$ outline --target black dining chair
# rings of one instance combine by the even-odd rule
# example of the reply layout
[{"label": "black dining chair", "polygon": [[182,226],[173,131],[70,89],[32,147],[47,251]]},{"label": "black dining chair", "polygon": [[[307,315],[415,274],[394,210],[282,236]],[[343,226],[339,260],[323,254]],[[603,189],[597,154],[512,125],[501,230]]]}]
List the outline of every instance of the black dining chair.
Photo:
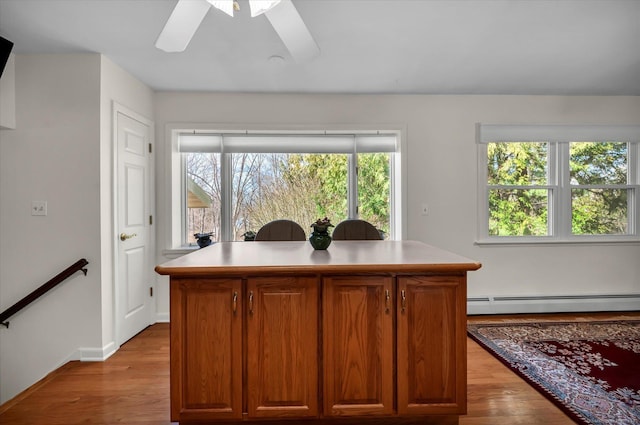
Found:
[{"label": "black dining chair", "polygon": [[383,239],[378,229],[370,223],[364,220],[356,219],[351,219],[340,222],[336,226],[332,234],[332,240],[381,240]]},{"label": "black dining chair", "polygon": [[255,241],[303,241],[307,239],[306,235],[302,227],[294,221],[281,219],[270,222],[262,226],[258,231],[255,237]]}]

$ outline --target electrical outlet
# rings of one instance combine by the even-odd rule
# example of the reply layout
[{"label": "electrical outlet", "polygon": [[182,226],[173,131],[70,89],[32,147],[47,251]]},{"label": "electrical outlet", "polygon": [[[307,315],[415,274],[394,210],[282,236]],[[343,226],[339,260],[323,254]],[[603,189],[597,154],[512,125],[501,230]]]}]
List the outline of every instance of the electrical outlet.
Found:
[{"label": "electrical outlet", "polygon": [[421,206],[421,215],[426,216],[429,214],[429,209],[428,204],[424,203]]},{"label": "electrical outlet", "polygon": [[33,216],[46,216],[47,214],[47,201],[32,201],[31,214]]}]

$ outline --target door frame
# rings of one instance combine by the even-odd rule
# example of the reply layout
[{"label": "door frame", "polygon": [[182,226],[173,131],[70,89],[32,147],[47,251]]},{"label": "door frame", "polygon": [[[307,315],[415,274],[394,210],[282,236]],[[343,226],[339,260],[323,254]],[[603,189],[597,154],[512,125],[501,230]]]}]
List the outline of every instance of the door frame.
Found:
[{"label": "door frame", "polygon": [[[155,141],[154,122],[129,108],[115,101],[112,101],[112,134],[111,141],[112,173],[111,186],[111,215],[112,237],[111,242],[113,259],[112,264],[112,314],[113,338],[117,350],[124,341],[120,341],[121,329],[118,301],[120,295],[118,282],[119,276],[119,246],[117,242],[119,225],[118,216],[118,113],[123,114],[149,127],[149,142],[152,147],[152,153],[149,157],[148,180],[148,195],[149,213],[154,219],[153,223],[156,224],[155,199]],[[152,276],[156,251],[156,236],[155,227],[151,225],[149,231],[149,254],[147,260],[147,267]],[[150,314],[150,319],[155,320],[157,314],[156,279],[148,279],[154,294],[151,305],[153,310]]]}]

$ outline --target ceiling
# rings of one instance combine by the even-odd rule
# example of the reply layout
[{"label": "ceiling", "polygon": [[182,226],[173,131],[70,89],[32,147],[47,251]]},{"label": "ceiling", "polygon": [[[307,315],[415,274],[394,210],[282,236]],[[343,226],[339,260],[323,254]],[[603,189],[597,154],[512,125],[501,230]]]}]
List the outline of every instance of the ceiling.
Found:
[{"label": "ceiling", "polygon": [[176,0],[0,0],[0,34],[13,42],[16,54],[99,52],[156,90],[235,92],[337,93],[599,95],[640,95],[640,0],[292,0],[320,48],[320,56],[303,63],[294,62],[265,16],[250,18],[247,0],[238,0],[241,9],[233,18],[211,7],[185,52],[166,53],[155,48],[155,41],[176,4]]}]

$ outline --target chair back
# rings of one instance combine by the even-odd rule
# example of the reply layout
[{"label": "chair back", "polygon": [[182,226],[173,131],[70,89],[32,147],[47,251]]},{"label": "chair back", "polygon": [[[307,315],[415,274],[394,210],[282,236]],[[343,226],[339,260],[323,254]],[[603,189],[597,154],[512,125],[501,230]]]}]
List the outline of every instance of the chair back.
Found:
[{"label": "chair back", "polygon": [[302,227],[294,221],[281,219],[272,221],[266,224],[259,229],[255,237],[255,241],[303,241],[307,239],[306,235]]},{"label": "chair back", "polygon": [[334,229],[332,235],[332,239],[337,240],[381,240],[383,239],[379,231],[370,223],[364,220],[356,219],[351,219],[340,222]]}]

